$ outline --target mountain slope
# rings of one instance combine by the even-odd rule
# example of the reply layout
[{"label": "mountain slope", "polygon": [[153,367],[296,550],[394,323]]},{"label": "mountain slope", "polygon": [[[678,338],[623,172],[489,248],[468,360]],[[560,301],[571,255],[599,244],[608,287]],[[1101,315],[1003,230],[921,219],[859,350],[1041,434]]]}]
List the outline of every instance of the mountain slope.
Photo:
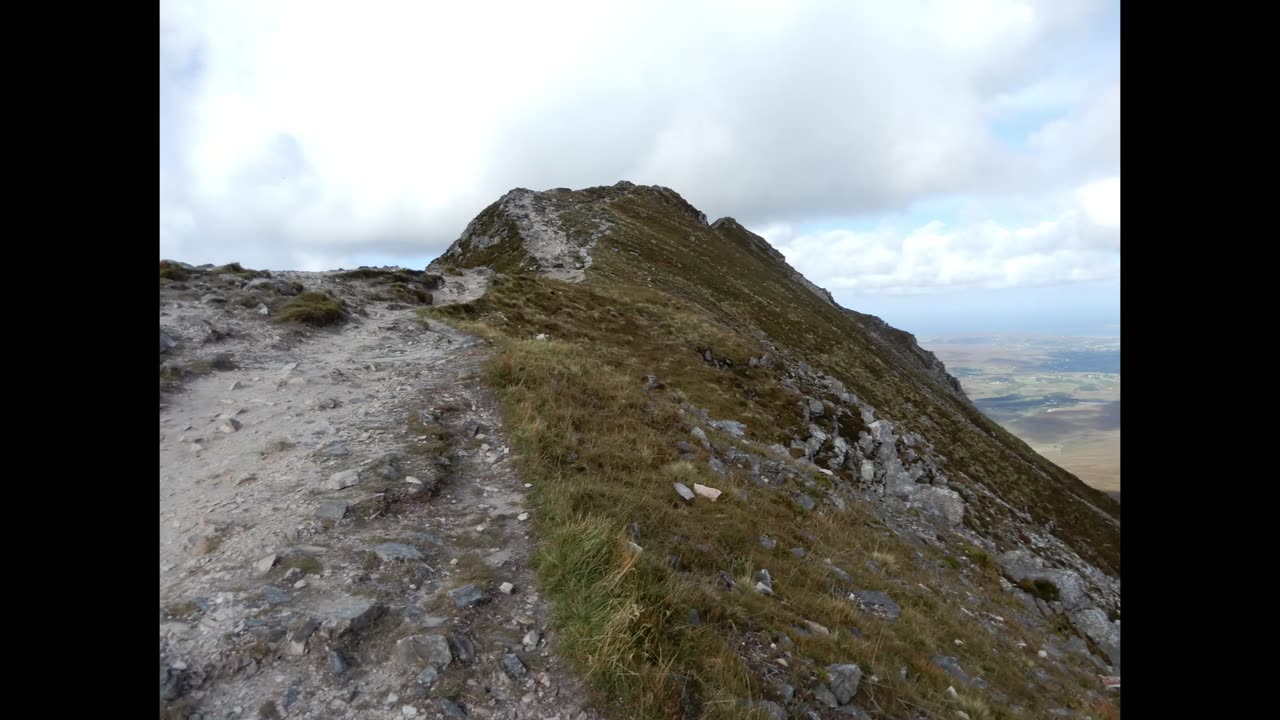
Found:
[{"label": "mountain slope", "polygon": [[[944,367],[908,334],[840,305],[790,267],[767,242],[728,217],[712,222],[671,189],[621,184],[577,191],[513,191],[483,211],[431,270],[488,267],[499,273],[482,299],[430,313],[487,335],[501,348],[491,370],[525,478],[532,482],[544,541],[541,570],[570,651],[604,693],[644,716],[740,716],[748,706],[762,713],[856,713],[895,718],[971,703],[967,712],[1034,716],[1063,706],[1111,708],[1091,674],[1119,670],[1119,505],[1038,455],[976,410]],[[684,501],[671,487],[674,482],[723,490],[719,499]],[[847,691],[854,663],[865,678],[855,694]]]}]

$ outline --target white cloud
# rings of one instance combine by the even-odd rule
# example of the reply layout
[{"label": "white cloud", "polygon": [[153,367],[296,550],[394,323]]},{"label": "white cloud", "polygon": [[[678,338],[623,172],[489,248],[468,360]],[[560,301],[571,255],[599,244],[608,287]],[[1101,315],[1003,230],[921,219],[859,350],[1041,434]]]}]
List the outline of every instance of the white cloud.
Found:
[{"label": "white cloud", "polygon": [[1119,177],[1094,182],[1065,195],[1053,217],[1034,223],[1010,226],[990,220],[954,228],[936,220],[906,231],[887,225],[865,232],[838,229],[799,235],[787,224],[772,224],[756,230],[782,252],[790,264],[819,286],[865,294],[911,294],[975,288],[1009,288],[1118,279],[1119,263]]},{"label": "white cloud", "polygon": [[[710,215],[759,222],[879,212],[948,193],[1016,190],[1051,191],[1118,171],[1118,98],[1061,78],[1072,59],[1062,53],[1088,29],[1101,4],[1027,0],[779,3],[720,0],[699,3],[499,2],[433,3],[388,0],[351,3],[285,0],[163,0],[161,7],[161,254],[195,261],[232,259],[272,267],[331,261],[363,252],[415,255],[443,249],[478,211],[511,187],[579,187],[622,180],[670,185]],[[1036,132],[1025,153],[1011,150],[992,138],[991,116],[1017,110],[1017,93],[1036,86],[1035,104],[1073,108],[1067,115]]]}]

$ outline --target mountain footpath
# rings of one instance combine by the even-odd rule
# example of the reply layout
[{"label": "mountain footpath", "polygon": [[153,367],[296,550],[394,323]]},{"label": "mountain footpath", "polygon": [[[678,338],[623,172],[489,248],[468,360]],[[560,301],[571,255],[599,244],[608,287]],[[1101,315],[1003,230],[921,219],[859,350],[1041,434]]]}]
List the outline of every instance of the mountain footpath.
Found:
[{"label": "mountain footpath", "polygon": [[[515,475],[495,400],[476,375],[489,355],[484,343],[444,326],[424,324],[407,304],[369,298],[381,289],[373,278],[304,273],[205,272],[174,266],[189,277],[161,289],[162,389],[160,417],[161,717],[446,718],[594,718],[579,685],[556,656],[549,609],[530,567],[529,488]],[[340,299],[341,321],[315,328],[273,321],[302,291]],[[485,281],[477,273],[433,290],[442,302],[466,297]]]}]

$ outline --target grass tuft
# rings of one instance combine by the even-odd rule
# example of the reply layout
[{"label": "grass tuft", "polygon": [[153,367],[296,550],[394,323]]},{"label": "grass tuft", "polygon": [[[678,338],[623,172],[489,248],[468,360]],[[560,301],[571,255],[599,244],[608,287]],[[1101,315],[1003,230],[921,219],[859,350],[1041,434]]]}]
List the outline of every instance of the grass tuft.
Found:
[{"label": "grass tuft", "polygon": [[322,293],[312,291],[301,293],[281,308],[278,314],[278,321],[286,323],[299,323],[314,326],[325,326],[337,324],[343,320],[344,316],[343,307],[341,301]]}]

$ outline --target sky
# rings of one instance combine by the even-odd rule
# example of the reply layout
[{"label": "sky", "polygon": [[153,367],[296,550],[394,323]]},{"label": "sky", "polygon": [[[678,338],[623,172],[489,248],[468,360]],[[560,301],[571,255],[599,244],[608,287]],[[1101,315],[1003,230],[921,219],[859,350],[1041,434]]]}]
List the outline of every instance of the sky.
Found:
[{"label": "sky", "polygon": [[797,269],[848,306],[915,333],[1004,332],[1115,336],[1119,334],[1119,2],[1040,0],[948,0],[763,2],[750,0],[513,2],[162,0],[160,23],[160,256],[193,263],[238,261],[250,268],[314,270],[385,264],[422,267],[455,240],[472,217],[508,190],[609,185],[621,180],[673,188],[712,219],[729,215],[767,239]]}]

